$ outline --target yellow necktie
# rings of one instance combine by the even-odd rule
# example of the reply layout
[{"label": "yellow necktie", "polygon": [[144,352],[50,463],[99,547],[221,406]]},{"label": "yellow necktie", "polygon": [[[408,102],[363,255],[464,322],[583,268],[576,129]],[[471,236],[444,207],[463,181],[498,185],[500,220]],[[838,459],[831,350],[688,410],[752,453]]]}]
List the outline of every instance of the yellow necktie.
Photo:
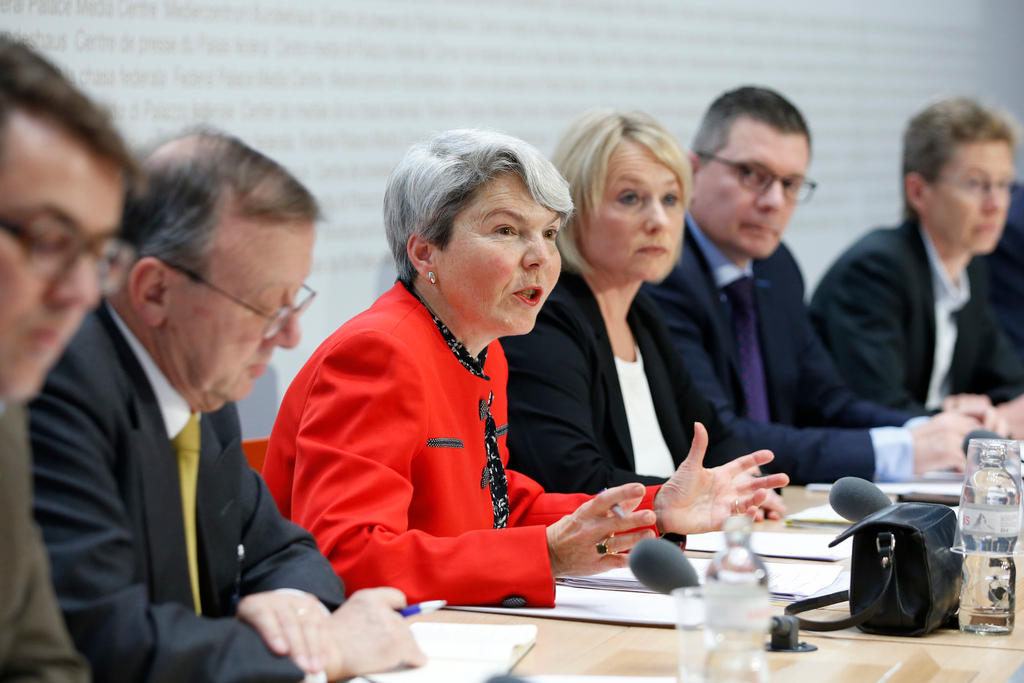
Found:
[{"label": "yellow necktie", "polygon": [[192,414],[185,426],[172,441],[177,454],[184,525],[190,580],[195,611],[201,615],[201,606],[199,582],[197,552],[196,513],[196,497],[200,444],[200,432],[198,415]]}]

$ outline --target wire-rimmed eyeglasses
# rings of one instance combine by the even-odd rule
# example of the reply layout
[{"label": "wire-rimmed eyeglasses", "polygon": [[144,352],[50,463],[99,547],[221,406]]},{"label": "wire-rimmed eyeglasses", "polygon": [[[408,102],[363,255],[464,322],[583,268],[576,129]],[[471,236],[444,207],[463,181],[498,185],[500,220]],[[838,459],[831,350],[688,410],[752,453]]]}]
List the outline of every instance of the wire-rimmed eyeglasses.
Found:
[{"label": "wire-rimmed eyeglasses", "polygon": [[302,284],[293,305],[283,305],[273,313],[269,313],[237,296],[210,282],[191,269],[164,261],[166,265],[186,275],[190,280],[202,284],[248,310],[267,319],[261,334],[264,339],[269,339],[277,335],[292,316],[299,315],[307,309],[316,296],[317,292],[306,285]]}]

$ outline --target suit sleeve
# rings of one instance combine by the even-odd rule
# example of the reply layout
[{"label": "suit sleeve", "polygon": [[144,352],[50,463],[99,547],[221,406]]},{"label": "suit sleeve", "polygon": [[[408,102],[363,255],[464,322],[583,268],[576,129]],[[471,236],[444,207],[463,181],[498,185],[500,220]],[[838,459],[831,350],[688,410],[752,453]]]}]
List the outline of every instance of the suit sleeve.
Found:
[{"label": "suit sleeve", "polygon": [[[4,585],[0,586],[0,680],[44,681],[50,683],[87,683],[90,679],[88,665],[72,645],[50,583],[49,561],[32,518],[28,447],[21,409],[10,405],[0,421],[0,457],[2,472],[0,479],[0,509],[3,513],[0,523],[0,560]],[[15,420],[21,423],[16,430],[8,430],[8,422]]]},{"label": "suit sleeve", "polygon": [[[304,675],[289,659],[272,655],[254,629],[232,618],[204,618],[179,603],[153,604],[144,579],[143,555],[136,545],[147,541],[135,538],[122,495],[139,496],[139,488],[129,483],[122,489],[117,477],[119,436],[127,425],[120,423],[109,403],[118,400],[106,386],[117,381],[91,358],[66,356],[50,375],[44,391],[31,408],[31,435],[35,456],[36,512],[52,561],[54,583],[72,638],[91,663],[96,680],[159,683],[175,683],[179,681],[299,681]],[[101,398],[94,393],[99,386],[111,392]]]},{"label": "suit sleeve", "polygon": [[[432,404],[417,358],[401,342],[384,333],[364,332],[342,341],[326,355],[301,402],[291,496],[291,519],[311,531],[349,591],[386,584],[401,589],[411,602],[442,598],[453,604],[494,604],[515,593],[535,605],[553,605],[554,590],[544,526],[525,526],[571,510],[570,498],[549,499],[534,481],[509,473],[510,528],[499,530],[487,528],[436,536],[410,526],[410,517],[414,514],[414,470],[419,480],[445,487],[445,472],[422,472],[417,456],[426,444]],[[286,437],[275,430],[270,441]],[[453,489],[452,509],[459,505]]]},{"label": "suit sleeve", "polygon": [[923,414],[928,412],[906,387],[907,379],[903,360],[907,355],[907,340],[901,328],[902,321],[908,314],[906,300],[908,283],[895,255],[877,252],[851,259],[827,274],[815,293],[812,304],[815,320],[844,379],[857,394],[883,405],[909,412]]},{"label": "suit sleeve", "polygon": [[[262,477],[249,468],[236,444],[240,432],[236,406],[229,404],[218,412],[203,417],[214,423],[222,441],[234,441],[221,456],[227,475],[232,477],[235,471],[240,473],[240,488],[237,499],[241,507],[241,543],[244,549],[239,590],[241,596],[286,588],[304,591],[316,596],[330,610],[336,609],[344,600],[343,585],[328,562],[319,551],[311,534],[281,515]],[[232,605],[232,595],[222,595],[221,604]],[[217,503],[217,494],[215,490],[204,497]],[[221,543],[234,549],[233,536]],[[201,470],[200,487],[205,484],[213,486],[216,482],[203,481]],[[221,587],[223,591],[233,590],[233,585]],[[233,528],[215,531],[238,531]]]},{"label": "suit sleeve", "polygon": [[1015,351],[1009,336],[996,320],[995,312],[989,301],[989,287],[988,270],[984,261],[976,260],[977,276],[972,278],[972,300],[976,298],[980,303],[980,320],[976,330],[979,340],[979,353],[971,378],[973,392],[988,394],[995,404],[1011,400],[1024,393],[1024,366]]},{"label": "suit sleeve", "polygon": [[[726,354],[725,348],[709,348],[717,344],[708,337],[713,326],[708,312],[702,309],[697,295],[678,277],[653,289],[651,293],[661,306],[675,347],[701,393],[713,406],[725,424],[755,449],[768,448],[774,453],[776,459],[762,468],[767,472],[785,472],[794,484],[834,481],[838,477],[849,475],[872,479],[874,472],[874,455],[869,433],[861,429],[821,428],[800,428],[777,422],[765,424],[748,419],[737,412],[737,407],[716,371],[716,365],[712,353]],[[806,379],[813,383],[813,376]]]},{"label": "suit sleeve", "polygon": [[593,358],[588,358],[584,345],[591,332],[582,327],[555,302],[549,301],[541,311],[533,331],[528,335],[503,338],[502,345],[509,362],[509,446],[511,467],[536,479],[550,491],[598,493],[602,489],[630,482],[639,482],[650,485],[663,483],[664,478],[641,475],[616,463],[600,435],[604,425],[594,424],[592,400],[597,392]]}]

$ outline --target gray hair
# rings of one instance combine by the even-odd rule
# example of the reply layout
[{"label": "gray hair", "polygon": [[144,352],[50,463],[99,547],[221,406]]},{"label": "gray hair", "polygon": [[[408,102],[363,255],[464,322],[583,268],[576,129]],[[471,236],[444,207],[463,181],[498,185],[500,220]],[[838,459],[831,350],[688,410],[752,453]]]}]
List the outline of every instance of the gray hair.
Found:
[{"label": "gray hair", "polygon": [[233,136],[205,127],[185,134],[158,147],[143,163],[148,187],[144,192],[130,192],[126,200],[123,222],[123,236],[136,247],[140,256],[153,256],[171,265],[201,274],[206,270],[208,253],[214,232],[221,219],[228,214],[270,225],[317,221],[321,214],[317,202],[307,188],[282,166]]},{"label": "gray hair", "polygon": [[417,274],[407,252],[408,239],[415,234],[442,249],[446,247],[451,237],[455,217],[471,201],[478,189],[494,178],[506,174],[513,174],[520,178],[536,202],[559,215],[561,226],[565,225],[573,209],[567,184],[552,164],[531,145],[519,139],[495,131],[475,129],[458,129],[440,133],[424,142],[413,145],[389,176],[384,197],[383,216],[388,241],[400,281],[411,283]]},{"label": "gray hair", "polygon": [[743,86],[724,93],[714,100],[703,117],[693,140],[692,149],[695,154],[714,154],[726,146],[733,124],[738,118],[747,117],[767,125],[782,133],[803,135],[811,147],[811,135],[805,119],[797,107],[779,93],[768,88],[755,86]]}]

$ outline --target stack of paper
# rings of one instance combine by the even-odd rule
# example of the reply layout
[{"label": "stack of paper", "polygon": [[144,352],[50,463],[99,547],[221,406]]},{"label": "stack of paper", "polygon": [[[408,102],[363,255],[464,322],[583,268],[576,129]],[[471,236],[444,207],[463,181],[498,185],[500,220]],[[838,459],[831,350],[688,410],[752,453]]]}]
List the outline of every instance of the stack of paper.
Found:
[{"label": "stack of paper", "polygon": [[787,526],[821,528],[830,528],[838,530],[848,527],[851,523],[836,512],[829,503],[808,508],[801,511],[787,516],[785,522]]},{"label": "stack of paper", "polygon": [[410,626],[419,646],[428,657],[428,663],[423,667],[368,675],[363,678],[376,683],[450,683],[454,681],[481,682],[492,676],[508,673],[536,641],[537,629],[535,625],[500,625],[418,622]]},{"label": "stack of paper", "polygon": [[[850,557],[852,545],[850,538],[831,549],[828,544],[835,538],[835,534],[822,534],[754,531],[751,535],[751,549],[756,553],[763,556],[812,560],[837,561]],[[723,532],[713,532],[703,534],[687,535],[686,550],[716,552],[725,547],[725,538]]]},{"label": "stack of paper", "polygon": [[[843,584],[843,572],[841,567],[834,565],[791,564],[768,562],[766,566],[769,578],[769,590],[774,600],[793,601],[814,595],[845,589],[848,585],[848,580]],[[629,568],[622,568],[587,577],[567,577],[559,580],[563,584],[576,587],[628,591],[651,592],[640,583]],[[702,584],[711,560],[700,558],[688,558],[693,566]]]}]

